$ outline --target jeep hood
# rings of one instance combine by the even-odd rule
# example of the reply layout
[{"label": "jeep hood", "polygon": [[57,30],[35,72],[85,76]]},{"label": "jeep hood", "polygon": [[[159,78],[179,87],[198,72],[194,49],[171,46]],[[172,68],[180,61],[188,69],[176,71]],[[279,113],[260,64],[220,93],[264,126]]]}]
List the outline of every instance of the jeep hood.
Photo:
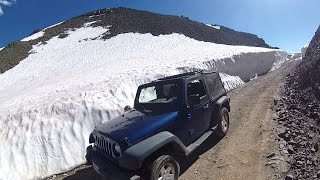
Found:
[{"label": "jeep hood", "polygon": [[120,146],[126,148],[137,143],[145,138],[154,134],[162,130],[162,127],[166,126],[173,122],[177,118],[178,112],[174,112],[166,113],[158,115],[153,115],[145,114],[136,110],[132,110],[125,113],[113,119],[102,124],[94,129],[101,134],[109,137],[119,143]]}]

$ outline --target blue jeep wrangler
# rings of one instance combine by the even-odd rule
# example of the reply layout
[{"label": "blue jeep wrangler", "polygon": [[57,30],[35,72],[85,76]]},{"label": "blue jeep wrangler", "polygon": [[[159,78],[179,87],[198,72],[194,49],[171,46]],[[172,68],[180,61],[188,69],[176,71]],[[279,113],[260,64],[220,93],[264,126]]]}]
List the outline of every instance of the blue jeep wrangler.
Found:
[{"label": "blue jeep wrangler", "polygon": [[212,134],[222,137],[226,135],[229,127],[229,122],[230,100],[226,95],[226,91],[218,73],[214,72],[196,71],[167,77],[139,86],[137,92],[134,103],[134,108],[125,107],[125,113],[95,128],[90,135],[89,140],[90,146],[87,147],[86,159],[100,175],[108,177],[117,176],[116,180],[126,176],[122,174],[134,173],[140,175],[141,179],[150,180],[162,179],[165,180],[177,180],[179,176],[180,170],[179,164],[176,159],[182,156],[187,157],[191,153]]}]

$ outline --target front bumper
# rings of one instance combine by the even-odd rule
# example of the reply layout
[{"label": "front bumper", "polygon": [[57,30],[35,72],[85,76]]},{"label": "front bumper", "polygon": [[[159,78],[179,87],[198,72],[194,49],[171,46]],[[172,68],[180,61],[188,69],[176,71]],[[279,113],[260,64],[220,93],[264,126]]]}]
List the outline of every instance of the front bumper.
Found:
[{"label": "front bumper", "polygon": [[96,172],[102,176],[110,178],[110,179],[125,180],[129,179],[130,173],[120,169],[117,165],[112,163],[109,159],[100,154],[94,147],[90,146],[88,146],[87,149],[86,160],[87,158],[88,163],[92,163],[93,168]]}]

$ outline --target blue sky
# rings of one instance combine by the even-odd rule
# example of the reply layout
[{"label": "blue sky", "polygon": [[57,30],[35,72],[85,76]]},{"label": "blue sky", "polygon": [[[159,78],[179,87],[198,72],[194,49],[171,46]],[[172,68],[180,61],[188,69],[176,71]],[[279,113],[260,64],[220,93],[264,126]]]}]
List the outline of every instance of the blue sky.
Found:
[{"label": "blue sky", "polygon": [[96,9],[118,7],[127,7],[151,11],[163,14],[182,15],[189,17],[191,19],[205,23],[220,24],[238,30],[253,33],[264,39],[267,43],[273,46],[277,46],[289,52],[298,52],[302,46],[309,43],[320,23],[320,12],[318,9],[320,6],[320,0],[219,0],[221,1],[213,0],[0,0],[0,47],[5,46],[13,41],[21,39],[30,34],[33,30],[43,28],[70,18]]}]

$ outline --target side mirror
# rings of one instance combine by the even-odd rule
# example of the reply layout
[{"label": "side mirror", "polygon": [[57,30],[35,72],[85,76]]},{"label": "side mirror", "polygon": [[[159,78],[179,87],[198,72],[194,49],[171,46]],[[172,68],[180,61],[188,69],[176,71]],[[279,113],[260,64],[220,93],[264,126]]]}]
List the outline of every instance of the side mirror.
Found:
[{"label": "side mirror", "polygon": [[132,107],[128,105],[124,107],[124,111],[126,111],[124,112],[132,110]]},{"label": "side mirror", "polygon": [[194,94],[196,95],[192,95],[188,96],[188,103],[190,106],[194,106],[200,104],[201,101],[200,98],[199,94]]}]

